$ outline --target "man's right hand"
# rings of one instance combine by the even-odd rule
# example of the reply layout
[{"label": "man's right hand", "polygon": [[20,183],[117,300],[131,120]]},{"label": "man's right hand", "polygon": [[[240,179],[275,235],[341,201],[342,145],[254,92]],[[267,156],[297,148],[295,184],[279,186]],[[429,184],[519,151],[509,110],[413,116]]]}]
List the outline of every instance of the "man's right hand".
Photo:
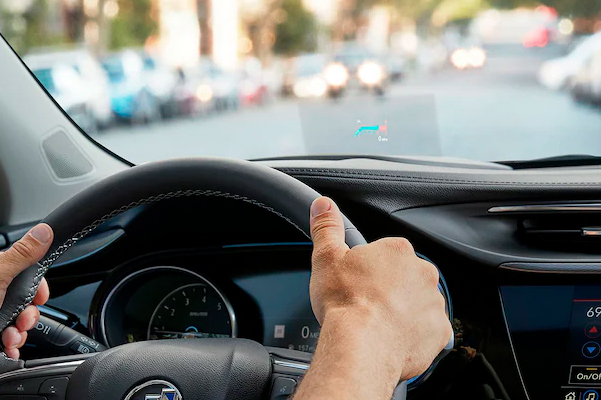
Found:
[{"label": "man's right hand", "polygon": [[[439,275],[437,270],[432,264],[417,257],[411,244],[404,238],[388,238],[350,249],[345,243],[345,232],[341,213],[333,200],[323,197],[313,203],[311,211],[311,230],[314,244],[310,293],[313,310],[322,327],[316,358],[328,360],[327,352],[335,352],[335,345],[346,341],[346,353],[340,352],[340,358],[348,354],[350,362],[354,362],[353,353],[361,364],[354,368],[370,367],[365,357],[373,357],[379,376],[366,379],[393,379],[386,383],[386,393],[391,391],[399,380],[406,380],[424,372],[447,343],[453,333],[451,325],[445,311],[445,301],[438,289]],[[356,342],[351,338],[361,338]]]}]

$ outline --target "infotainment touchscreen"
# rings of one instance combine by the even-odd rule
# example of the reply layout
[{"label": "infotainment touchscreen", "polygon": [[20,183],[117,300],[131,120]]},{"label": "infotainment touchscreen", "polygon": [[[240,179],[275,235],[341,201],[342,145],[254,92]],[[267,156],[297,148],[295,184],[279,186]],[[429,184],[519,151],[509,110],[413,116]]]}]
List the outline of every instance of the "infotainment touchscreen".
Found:
[{"label": "infotainment touchscreen", "polygon": [[581,286],[505,286],[500,288],[506,319],[516,358],[524,384],[530,398],[553,398],[567,400],[599,400],[601,393],[601,286]]}]

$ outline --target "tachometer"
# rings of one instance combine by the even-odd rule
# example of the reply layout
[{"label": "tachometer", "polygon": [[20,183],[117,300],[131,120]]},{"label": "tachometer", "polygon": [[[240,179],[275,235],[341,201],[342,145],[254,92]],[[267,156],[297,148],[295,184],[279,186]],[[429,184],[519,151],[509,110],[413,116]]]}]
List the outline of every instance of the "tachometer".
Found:
[{"label": "tachometer", "polygon": [[166,295],[156,308],[152,316],[148,329],[148,340],[186,338],[206,338],[235,337],[236,332],[235,317],[230,304],[224,296],[214,287],[207,282],[182,286]]}]

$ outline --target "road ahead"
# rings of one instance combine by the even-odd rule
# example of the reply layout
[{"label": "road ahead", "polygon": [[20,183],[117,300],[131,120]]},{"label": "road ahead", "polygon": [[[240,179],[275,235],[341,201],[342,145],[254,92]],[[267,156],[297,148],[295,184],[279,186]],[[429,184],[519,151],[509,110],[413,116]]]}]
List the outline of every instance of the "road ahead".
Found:
[{"label": "road ahead", "polygon": [[[278,99],[263,107],[256,107],[204,118],[167,121],[151,126],[112,129],[97,136],[98,140],[112,150],[135,163],[172,157],[207,155],[252,158],[290,155],[343,153],[362,154],[421,155],[460,157],[481,160],[528,159],[566,154],[601,154],[601,111],[572,101],[568,93],[549,91],[537,83],[535,74],[541,61],[558,55],[559,49],[524,49],[516,47],[492,49],[489,53],[489,61],[483,70],[458,71],[448,68],[436,73],[415,73],[402,82],[391,86],[383,99],[355,91],[336,102],[325,99],[303,101]],[[359,126],[388,125],[387,141],[379,141],[377,135],[354,135]]]}]

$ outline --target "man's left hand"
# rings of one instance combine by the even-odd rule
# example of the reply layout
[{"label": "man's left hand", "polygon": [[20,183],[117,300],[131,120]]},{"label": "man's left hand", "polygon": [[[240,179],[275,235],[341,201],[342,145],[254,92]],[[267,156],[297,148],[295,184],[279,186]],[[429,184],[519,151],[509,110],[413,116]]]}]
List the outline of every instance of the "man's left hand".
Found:
[{"label": "man's left hand", "polygon": [[[53,240],[53,231],[47,224],[38,224],[5,252],[0,252],[0,307],[3,302],[9,285],[19,273],[41,260],[47,252]],[[31,329],[37,324],[40,315],[37,305],[45,304],[49,297],[49,288],[46,280],[43,278],[31,305],[27,306],[23,312],[18,316],[14,324],[6,328],[2,333],[2,342],[6,356],[16,359],[21,355],[19,349],[24,345],[27,338],[27,331]]]}]

